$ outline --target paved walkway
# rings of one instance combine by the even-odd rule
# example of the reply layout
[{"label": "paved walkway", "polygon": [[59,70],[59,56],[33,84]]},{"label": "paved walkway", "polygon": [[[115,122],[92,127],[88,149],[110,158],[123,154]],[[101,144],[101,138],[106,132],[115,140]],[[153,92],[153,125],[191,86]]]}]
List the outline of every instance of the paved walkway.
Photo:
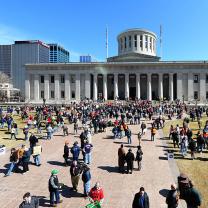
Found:
[{"label": "paved walkway", "polygon": [[[126,152],[130,146],[135,154],[138,144],[137,135],[139,126],[135,125],[129,126],[132,130],[132,146],[127,144],[127,138],[113,140],[112,137],[111,128],[107,128],[107,132],[97,134],[92,137],[92,142],[94,146],[91,169],[92,179],[92,185],[97,181],[99,181],[104,190],[105,199],[104,206],[106,208],[130,208],[135,194],[141,186],[144,186],[150,198],[150,208],[166,208],[164,194],[170,186],[175,180],[172,175],[163,147],[163,141],[159,136],[162,132],[156,134],[156,140],[153,142],[150,141],[150,131],[148,130],[146,134],[142,139],[142,146],[144,154],[141,171],[135,170],[132,175],[130,174],[119,174],[117,171],[118,158],[117,157],[117,151],[121,143],[124,143]],[[23,194],[28,191],[37,196],[41,196],[40,207],[49,207],[49,202],[48,181],[51,169],[56,168],[60,170],[59,177],[59,181],[65,184],[64,189],[62,194],[63,202],[59,207],[68,208],[83,208],[89,201],[80,196],[83,191],[83,185],[81,180],[78,189],[78,193],[70,192],[71,183],[69,171],[69,167],[65,167],[63,164],[63,148],[65,140],[68,139],[71,146],[75,140],[79,141],[79,136],[70,135],[66,137],[62,137],[62,133],[60,132],[50,141],[42,141],[43,151],[41,158],[42,160],[42,167],[37,167],[30,164],[30,171],[24,175],[16,173],[9,177],[3,177],[4,165],[8,162],[9,154],[0,157],[0,208],[16,208],[21,201]],[[136,162],[134,167],[137,167]],[[70,129],[73,128],[71,124]]]}]

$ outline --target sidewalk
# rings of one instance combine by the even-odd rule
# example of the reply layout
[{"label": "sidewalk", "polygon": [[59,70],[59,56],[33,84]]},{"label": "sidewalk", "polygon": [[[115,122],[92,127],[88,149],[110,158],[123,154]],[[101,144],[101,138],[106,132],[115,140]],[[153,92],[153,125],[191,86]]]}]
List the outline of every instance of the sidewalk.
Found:
[{"label": "sidewalk", "polygon": [[[155,142],[150,141],[150,131],[148,130],[141,143],[144,154],[142,164],[142,169],[140,172],[135,170],[132,175],[130,174],[121,174],[117,173],[117,168],[118,162],[117,151],[123,141],[127,153],[129,146],[131,146],[134,154],[136,151],[136,147],[138,144],[137,135],[139,128],[138,124],[130,126],[132,133],[132,145],[127,144],[127,138],[113,140],[112,137],[111,128],[107,128],[107,132],[97,134],[92,137],[93,149],[91,170],[92,178],[91,186],[97,181],[99,181],[104,190],[105,199],[104,204],[104,208],[130,208],[135,194],[141,186],[144,186],[150,198],[150,208],[166,208],[164,195],[170,187],[170,183],[174,183],[175,179],[172,174],[170,167],[163,148],[164,144],[162,139],[160,139],[161,133],[157,133]],[[78,193],[74,193],[69,190],[71,183],[69,171],[69,167],[63,166],[63,147],[66,139],[70,140],[70,145],[71,147],[75,140],[79,141],[79,135],[70,135],[66,137],[61,137],[62,133],[58,133],[51,141],[41,141],[43,148],[43,152],[41,156],[42,166],[38,167],[30,165],[30,171],[24,175],[16,173],[9,177],[4,178],[1,170],[0,175],[0,208],[14,208],[18,206],[22,199],[23,194],[28,191],[37,196],[42,196],[41,205],[40,207],[48,207],[49,202],[48,181],[51,169],[56,168],[60,170],[59,177],[59,181],[65,184],[65,188],[63,192],[63,203],[58,207],[69,208],[80,208],[85,206],[89,202],[82,197],[80,197],[83,192],[83,184],[80,180]],[[8,162],[9,155],[7,154],[0,157],[0,162],[1,168]],[[72,132],[73,125],[70,125],[70,132]],[[135,161],[135,169],[137,165]]]}]

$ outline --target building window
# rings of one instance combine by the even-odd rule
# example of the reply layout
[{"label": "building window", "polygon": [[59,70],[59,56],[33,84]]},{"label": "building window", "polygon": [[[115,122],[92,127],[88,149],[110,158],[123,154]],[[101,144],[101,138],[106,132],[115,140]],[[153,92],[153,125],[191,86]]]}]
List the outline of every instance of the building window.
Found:
[{"label": "building window", "polygon": [[129,36],[129,48],[131,48],[131,36]]},{"label": "building window", "polygon": [[75,75],[71,75],[71,83],[75,83]]},{"label": "building window", "polygon": [[61,91],[61,98],[64,99],[65,97],[65,91]]},{"label": "building window", "polygon": [[199,78],[198,75],[194,75],[194,83],[198,83],[199,80],[197,79]]},{"label": "building window", "polygon": [[145,35],[145,48],[148,49],[148,37],[149,36]]},{"label": "building window", "polygon": [[137,35],[134,35],[134,47],[137,48]]},{"label": "building window", "polygon": [[75,97],[75,91],[72,91],[72,96],[71,96],[73,100]]},{"label": "building window", "polygon": [[150,37],[150,49],[152,52],[152,37]]},{"label": "building window", "polygon": [[206,74],[206,83],[208,83],[208,74]]},{"label": "building window", "polygon": [[208,91],[206,91],[206,99],[208,99]]},{"label": "building window", "polygon": [[54,75],[51,75],[51,83],[54,83],[55,77],[54,79]]},{"label": "building window", "polygon": [[123,48],[123,39],[121,37],[120,42],[120,49],[122,52]]},{"label": "building window", "polygon": [[198,92],[196,91],[194,91],[194,99],[197,100],[198,98]]},{"label": "building window", "polygon": [[54,91],[51,91],[51,98],[54,99],[55,98],[54,93]]},{"label": "building window", "polygon": [[44,76],[41,76],[40,79],[41,79],[41,83],[44,83]]},{"label": "building window", "polygon": [[126,50],[127,44],[127,38],[125,36],[124,41],[124,47]]},{"label": "building window", "polygon": [[41,91],[41,99],[45,98],[44,97],[44,91]]},{"label": "building window", "polygon": [[143,37],[144,36],[140,35],[140,47],[142,51],[143,49]]},{"label": "building window", "polygon": [[61,75],[61,83],[65,83],[65,76],[63,75]]}]

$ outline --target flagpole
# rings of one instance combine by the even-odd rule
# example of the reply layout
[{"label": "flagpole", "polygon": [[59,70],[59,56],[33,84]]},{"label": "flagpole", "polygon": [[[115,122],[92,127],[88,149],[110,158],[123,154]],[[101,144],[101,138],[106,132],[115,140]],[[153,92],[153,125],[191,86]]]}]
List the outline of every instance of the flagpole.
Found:
[{"label": "flagpole", "polygon": [[106,26],[106,61],[108,57],[108,26]]},{"label": "flagpole", "polygon": [[162,25],[160,25],[160,54],[161,60],[163,55],[162,41]]}]

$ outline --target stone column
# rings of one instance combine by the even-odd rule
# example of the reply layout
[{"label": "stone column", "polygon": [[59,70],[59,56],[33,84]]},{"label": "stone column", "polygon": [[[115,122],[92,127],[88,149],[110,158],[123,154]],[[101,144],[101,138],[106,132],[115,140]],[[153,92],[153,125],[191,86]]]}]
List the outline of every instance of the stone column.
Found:
[{"label": "stone column", "polygon": [[148,73],[147,76],[147,90],[148,90],[147,94],[147,98],[148,100],[152,100],[152,92],[151,79],[152,74],[150,73]]},{"label": "stone column", "polygon": [[206,73],[200,73],[200,101],[201,101],[205,102],[206,98]]},{"label": "stone column", "polygon": [[125,98],[129,98],[129,73],[125,73]]},{"label": "stone column", "polygon": [[60,78],[59,74],[55,74],[55,98],[56,102],[59,102],[60,96]]},{"label": "stone column", "polygon": [[182,81],[182,73],[177,73],[177,99],[182,100],[183,100],[184,94],[183,95]]},{"label": "stone column", "polygon": [[70,81],[70,75],[69,74],[65,74],[65,101],[69,101],[71,98],[71,87],[70,83],[71,79]]},{"label": "stone column", "polygon": [[170,101],[173,101],[173,73],[169,73],[169,93]]},{"label": "stone column", "polygon": [[80,100],[80,74],[78,71],[75,75],[75,80],[76,78],[75,83],[75,98],[77,101]]},{"label": "stone column", "polygon": [[46,100],[47,102],[49,99],[49,75],[47,74],[45,75],[44,76],[44,97]]},{"label": "stone column", "polygon": [[28,102],[30,101],[30,76],[27,72],[26,76],[25,85],[25,101]]},{"label": "stone column", "polygon": [[93,100],[95,100],[96,102],[97,98],[97,94],[98,96],[97,89],[97,76],[98,76],[95,72],[94,77],[94,91]]},{"label": "stone column", "polygon": [[139,100],[141,98],[140,87],[140,75],[138,72],[136,75],[136,96]]},{"label": "stone column", "polygon": [[160,100],[162,98],[163,100],[163,74],[161,73],[159,73],[159,89],[158,87],[159,91],[158,93]]},{"label": "stone column", "polygon": [[118,97],[118,74],[116,73],[114,73],[114,98]]},{"label": "stone column", "polygon": [[36,102],[39,101],[40,98],[39,93],[40,95],[39,88],[39,74],[35,74],[34,79],[34,99]]},{"label": "stone column", "polygon": [[188,73],[188,100],[193,100],[194,99],[193,92],[193,73]]},{"label": "stone column", "polygon": [[91,98],[91,94],[89,93],[91,93],[90,86],[90,73],[86,73],[85,76],[85,97],[90,99]]},{"label": "stone column", "polygon": [[103,97],[106,101],[107,99],[107,74],[103,74]]}]

